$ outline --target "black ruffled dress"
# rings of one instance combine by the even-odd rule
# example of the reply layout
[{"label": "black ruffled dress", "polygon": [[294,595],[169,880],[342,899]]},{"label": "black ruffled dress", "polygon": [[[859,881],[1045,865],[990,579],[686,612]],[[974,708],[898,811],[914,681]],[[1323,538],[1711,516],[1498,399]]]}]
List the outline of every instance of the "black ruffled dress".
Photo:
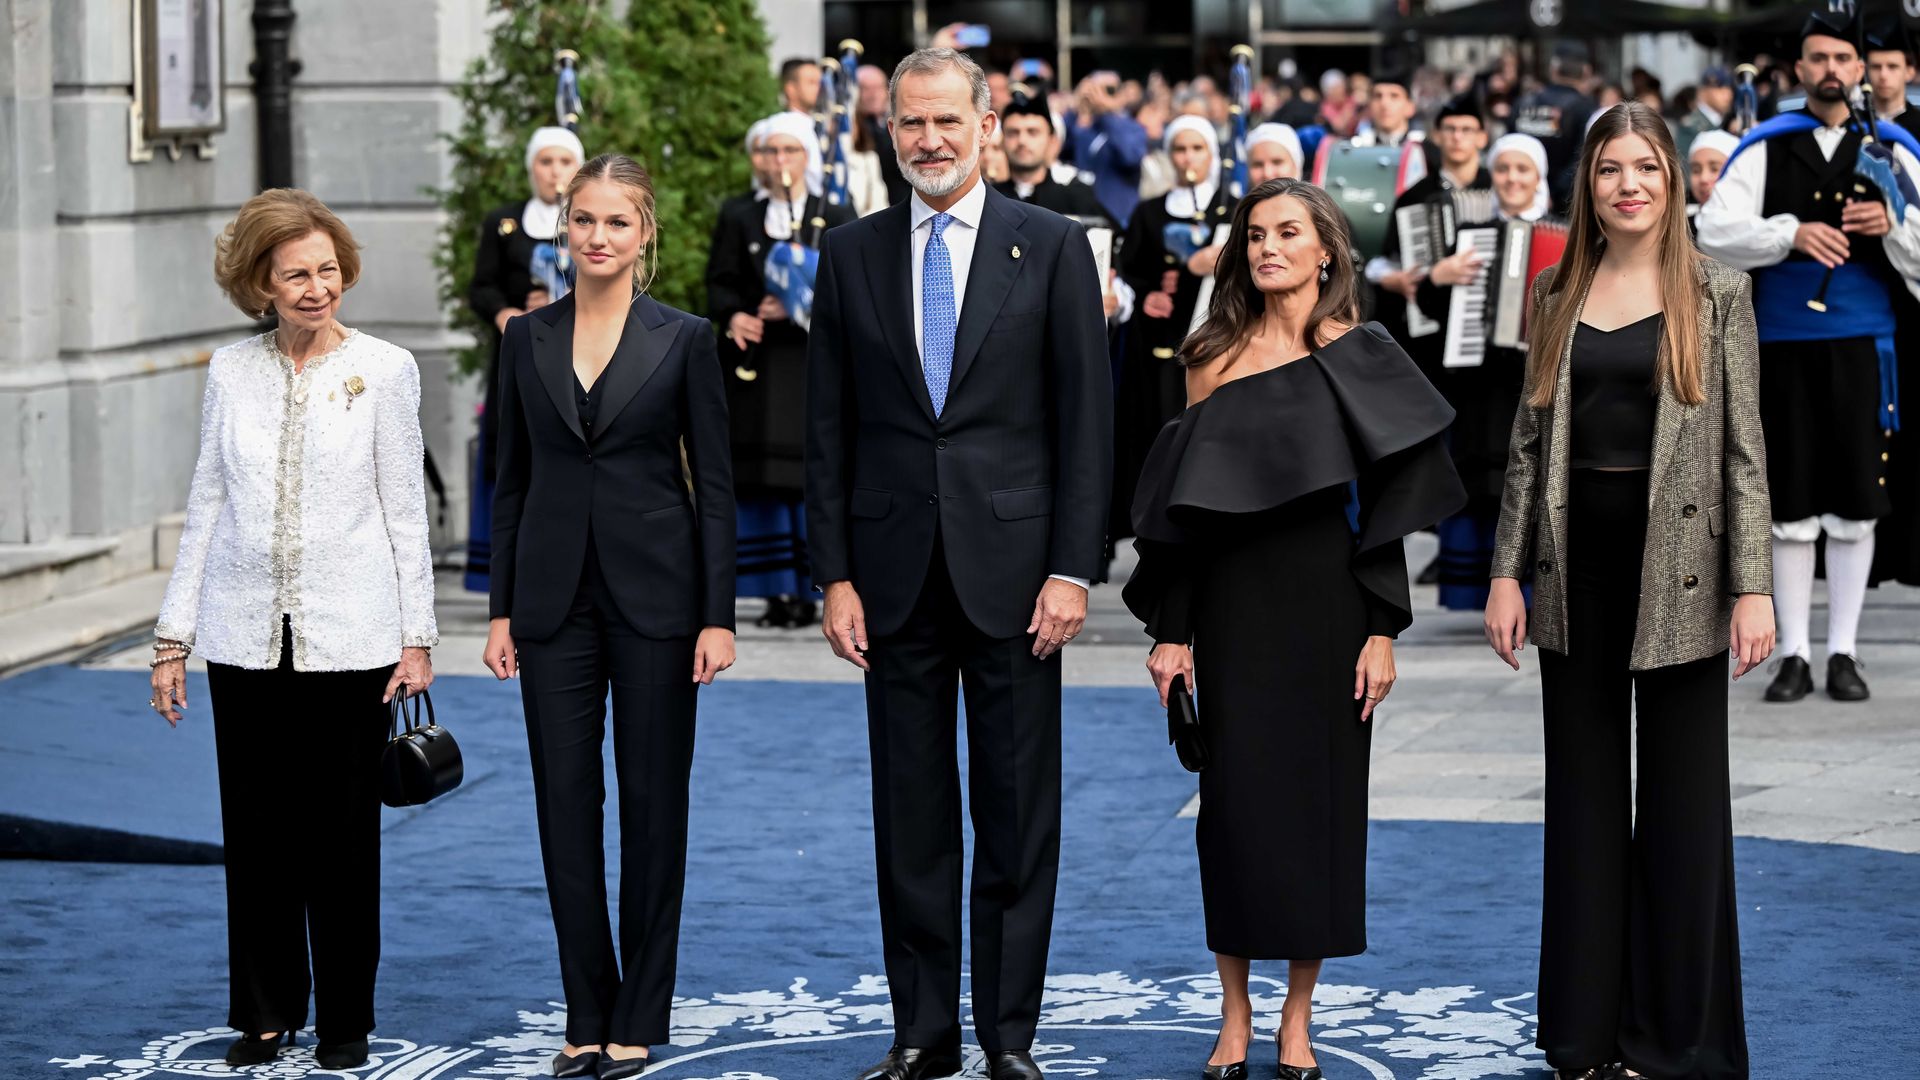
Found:
[{"label": "black ruffled dress", "polygon": [[1402,538],[1458,510],[1466,498],[1442,438],[1454,412],[1383,327],[1370,322],[1293,363],[1226,383],[1163,428],[1145,463],[1133,507],[1140,563],[1122,595],[1156,641],[1193,644],[1198,705],[1212,763],[1200,776],[1201,806],[1197,837],[1209,949],[1251,959],[1312,959],[1364,953],[1367,796],[1371,723],[1363,724],[1353,692],[1356,660],[1368,635],[1396,635],[1413,621]]}]

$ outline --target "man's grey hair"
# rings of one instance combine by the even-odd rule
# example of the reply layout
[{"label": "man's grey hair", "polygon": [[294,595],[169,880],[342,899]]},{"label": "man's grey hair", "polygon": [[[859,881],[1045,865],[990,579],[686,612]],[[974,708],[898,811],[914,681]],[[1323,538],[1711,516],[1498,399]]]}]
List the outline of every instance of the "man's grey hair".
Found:
[{"label": "man's grey hair", "polygon": [[976,114],[983,115],[991,110],[991,96],[986,74],[976,62],[964,53],[950,48],[924,48],[907,55],[894,69],[888,85],[888,121],[894,117],[898,83],[904,75],[936,75],[955,68],[967,77],[972,94],[972,103]]}]

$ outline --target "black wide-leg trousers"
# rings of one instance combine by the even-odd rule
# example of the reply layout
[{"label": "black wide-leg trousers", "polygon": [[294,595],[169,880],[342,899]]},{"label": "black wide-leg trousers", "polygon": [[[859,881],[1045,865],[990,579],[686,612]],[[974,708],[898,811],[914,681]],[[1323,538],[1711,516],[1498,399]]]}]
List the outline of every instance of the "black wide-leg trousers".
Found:
[{"label": "black wide-leg trousers", "polygon": [[[1656,1080],[1748,1077],[1738,945],[1728,765],[1728,658],[1722,654],[1650,671],[1630,672],[1647,518],[1647,473],[1574,470],[1570,489],[1567,565],[1568,654],[1541,650],[1546,764],[1544,889],[1537,1040],[1551,1066],[1573,1070],[1619,1061]],[[1630,740],[1638,732],[1638,787],[1631,776]]]},{"label": "black wide-leg trousers", "polygon": [[305,1027],[309,992],[313,994],[316,1035],[323,1042],[352,1042],[373,1029],[375,980],[379,957],[380,813],[378,767],[387,736],[388,712],[381,699],[392,668],[334,672],[295,672],[290,629],[277,668],[260,671],[209,662],[208,677],[218,763],[227,891],[230,988],[229,1026],[250,1035]]},{"label": "black wide-leg trousers", "polygon": [[1028,635],[999,640],[976,630],[959,605],[938,544],[921,595],[901,630],[870,642],[866,680],[879,900],[885,957],[899,1045],[926,1048],[953,1046],[960,1038],[962,822],[955,726],[958,691],[964,684],[970,769],[968,791],[975,843],[970,902],[972,1004],[980,1044],[988,1052],[1030,1049],[1039,1016],[1058,873],[1061,785],[1061,663],[1059,655],[1036,660]]},{"label": "black wide-leg trousers", "polygon": [[[690,771],[695,735],[694,637],[655,639],[639,635],[619,616],[591,553],[573,606],[558,632],[543,641],[516,640],[545,872],[558,944],[567,1012],[566,1039],[573,1044],[659,1045],[668,1042],[685,874]],[[613,736],[621,837],[618,953],[609,919],[604,853],[604,739],[609,686],[612,698]]]}]

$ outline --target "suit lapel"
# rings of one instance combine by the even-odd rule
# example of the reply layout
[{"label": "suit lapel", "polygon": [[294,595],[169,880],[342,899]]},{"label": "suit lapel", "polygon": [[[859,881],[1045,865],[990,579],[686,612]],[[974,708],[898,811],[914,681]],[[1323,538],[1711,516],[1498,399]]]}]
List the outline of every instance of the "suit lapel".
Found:
[{"label": "suit lapel", "polygon": [[[1670,378],[1661,380],[1656,407],[1654,438],[1649,469],[1649,505],[1653,506],[1655,497],[1660,491],[1667,471],[1675,456],[1683,427],[1693,410],[1674,395]],[[1702,271],[1697,323],[1699,347],[1703,356],[1712,355],[1714,350],[1712,336],[1714,324],[1713,296]]]},{"label": "suit lapel", "polygon": [[1019,204],[988,188],[970,268],[969,279],[955,336],[952,376],[947,397],[951,400],[1009,295],[1024,262],[1012,253],[1026,242],[1015,226],[1025,218]]},{"label": "suit lapel", "polygon": [[867,282],[883,335],[912,396],[930,423],[936,420],[913,331],[911,245],[910,228],[911,214],[910,203],[901,203],[872,217],[876,241],[866,247],[862,257]]},{"label": "suit lapel", "polygon": [[1549,519],[1553,534],[1554,551],[1561,554],[1563,560],[1566,549],[1567,507],[1569,500],[1569,478],[1571,414],[1571,354],[1588,294],[1584,289],[1578,299],[1571,325],[1556,372],[1556,386],[1550,413],[1550,441],[1547,449],[1546,482],[1549,510]]},{"label": "suit lapel", "polygon": [[604,398],[600,407],[598,430],[604,432],[662,364],[677,336],[682,324],[680,320],[667,318],[650,296],[641,295],[631,306],[627,322],[609,365],[602,377],[606,382]]},{"label": "suit lapel", "polygon": [[558,320],[550,324],[537,313],[529,321],[533,350],[533,361],[541,381],[555,407],[571,431],[584,442],[585,438],[578,413],[573,387],[571,348],[574,324],[575,307],[571,298],[565,298],[554,306],[559,312]]}]

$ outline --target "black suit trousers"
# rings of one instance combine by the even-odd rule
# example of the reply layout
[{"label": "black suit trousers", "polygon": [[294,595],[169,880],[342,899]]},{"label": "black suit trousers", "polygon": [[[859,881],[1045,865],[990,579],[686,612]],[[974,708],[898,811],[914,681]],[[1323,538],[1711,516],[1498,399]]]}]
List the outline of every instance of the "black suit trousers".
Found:
[{"label": "black suit trousers", "polygon": [[958,1042],[961,963],[961,880],[964,861],[955,723],[958,691],[964,685],[970,766],[969,799],[976,844],[971,890],[972,1000],[980,1044],[989,1052],[1031,1048],[1041,1003],[1058,871],[1061,785],[1061,660],[1034,658],[1029,636],[993,639],[971,625],[955,596],[942,549],[936,542],[923,591],[900,630],[871,641],[866,686],[872,766],[876,856],[885,959],[900,1046],[943,1047]]},{"label": "black suit trousers", "polygon": [[313,990],[316,1035],[324,1042],[346,1042],[362,1038],[373,1028],[375,980],[379,956],[380,814],[378,768],[387,733],[388,710],[380,701],[392,668],[337,672],[300,672],[293,669],[289,630],[277,668],[259,670],[209,663],[208,676],[219,773],[227,888],[230,989],[229,1026],[250,1034],[301,1029],[306,1021],[309,990]]},{"label": "black suit trousers", "polygon": [[[1630,672],[1647,514],[1647,474],[1579,469],[1570,478],[1568,564],[1569,653],[1541,650],[1546,766],[1545,872],[1537,1040],[1550,1066],[1573,1071],[1621,1060],[1646,1076],[1693,1080],[1746,1080],[1748,1069],[1738,945],[1728,757],[1728,659],[1724,654],[1643,672]],[[1629,743],[1637,731],[1638,777],[1634,784]]]},{"label": "black suit trousers", "polygon": [[[574,1044],[659,1045],[668,1041],[685,873],[690,771],[695,732],[696,689],[691,680],[695,638],[645,638],[624,623],[606,587],[589,541],[587,563],[575,600],[557,632],[540,641],[517,641],[543,858],[567,1004],[566,1040]],[[609,918],[604,859],[604,738],[610,685],[621,840],[619,946],[617,955]]]}]

